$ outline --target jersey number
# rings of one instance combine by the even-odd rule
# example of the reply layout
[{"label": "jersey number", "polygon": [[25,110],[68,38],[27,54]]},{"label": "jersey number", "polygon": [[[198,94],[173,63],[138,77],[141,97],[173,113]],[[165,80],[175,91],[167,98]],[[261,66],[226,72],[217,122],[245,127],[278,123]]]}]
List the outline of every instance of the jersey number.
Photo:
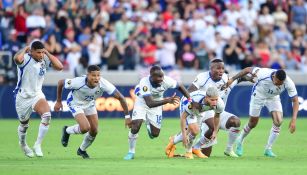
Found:
[{"label": "jersey number", "polygon": [[90,96],[85,96],[85,100],[84,98],[85,101],[90,101],[94,100],[94,96],[92,95]]},{"label": "jersey number", "polygon": [[273,90],[269,89],[268,92],[269,94],[273,94]]},{"label": "jersey number", "polygon": [[156,119],[157,124],[161,125],[162,117],[162,115],[156,115],[157,118]]},{"label": "jersey number", "polygon": [[40,70],[39,75],[42,76],[45,74],[45,71],[43,67],[41,67]]}]

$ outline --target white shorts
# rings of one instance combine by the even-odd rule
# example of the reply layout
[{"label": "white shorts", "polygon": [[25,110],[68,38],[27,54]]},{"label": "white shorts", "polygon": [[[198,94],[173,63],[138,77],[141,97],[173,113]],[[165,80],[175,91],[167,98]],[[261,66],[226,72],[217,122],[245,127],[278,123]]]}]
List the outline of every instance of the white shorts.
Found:
[{"label": "white shorts", "polygon": [[215,114],[216,113],[212,110],[208,111],[207,111],[200,113],[201,117],[197,117],[196,115],[191,115],[187,116],[187,123],[188,125],[194,123],[198,123],[200,127],[201,123],[202,123],[206,120],[210,118],[213,118]]},{"label": "white shorts", "polygon": [[[227,131],[228,129],[226,128],[226,124],[229,118],[233,116],[237,116],[233,114],[225,111],[223,111],[220,115],[220,127],[219,129]],[[202,123],[201,126],[201,131],[202,135],[209,129],[206,123]]]},{"label": "white shorts", "polygon": [[91,106],[86,108],[80,107],[80,106],[68,105],[69,109],[73,116],[73,117],[77,117],[75,116],[82,113],[86,114],[84,115],[87,116],[97,114],[97,111],[95,106]]},{"label": "white shorts", "polygon": [[143,120],[147,123],[149,122],[149,123],[157,128],[161,129],[162,119],[162,106],[158,106],[158,107],[151,108],[140,106],[135,105],[133,111],[132,116],[132,120],[142,119]]},{"label": "white shorts", "polygon": [[19,95],[19,92],[16,96],[15,103],[16,111],[18,115],[19,120],[23,122],[28,120],[29,119],[31,114],[34,110],[34,108],[37,102],[41,99],[45,99],[45,95],[41,92],[39,94],[34,97],[28,98],[24,98]]},{"label": "white shorts", "polygon": [[268,108],[269,112],[276,111],[283,112],[281,102],[279,96],[276,96],[272,98],[258,98],[254,96],[251,96],[249,111],[249,115],[255,117],[259,117],[262,107],[266,106]]}]

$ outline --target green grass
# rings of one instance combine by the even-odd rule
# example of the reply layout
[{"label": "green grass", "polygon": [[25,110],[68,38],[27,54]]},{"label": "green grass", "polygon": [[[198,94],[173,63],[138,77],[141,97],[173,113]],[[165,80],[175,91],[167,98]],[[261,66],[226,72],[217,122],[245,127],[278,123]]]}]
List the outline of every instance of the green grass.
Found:
[{"label": "green grass", "polygon": [[[169,136],[179,131],[179,119],[164,119],[160,137],[153,140],[149,139],[144,126],[142,127],[138,140],[135,159],[131,161],[126,161],[122,159],[127,152],[127,135],[128,131],[124,126],[124,119],[101,119],[99,133],[94,144],[87,150],[92,158],[89,160],[84,160],[76,155],[76,151],[82,140],[83,136],[72,136],[69,144],[67,148],[62,147],[60,143],[61,129],[63,125],[71,125],[75,123],[73,120],[53,120],[50,131],[44,141],[43,148],[44,154],[44,158],[26,158],[21,151],[18,145],[17,136],[17,132],[18,120],[0,120],[0,174],[5,175],[42,174],[46,175],[53,174],[66,174],[73,175],[96,174],[103,175],[108,174],[113,175],[118,174],[122,175],[129,174],[137,175],[182,174],[205,174],[209,175],[218,174],[245,174],[249,175],[274,174],[284,174],[299,175],[307,173],[307,142],[306,131],[307,119],[299,119],[297,122],[297,130],[295,134],[290,134],[287,129],[289,120],[285,120],[281,134],[274,147],[274,152],[279,156],[276,158],[267,158],[263,156],[263,152],[272,123],[270,119],[261,119],[257,128],[252,131],[245,141],[245,152],[244,157],[236,159],[223,156],[223,153],[227,138],[226,132],[222,131],[218,135],[219,142],[214,148],[211,158],[204,160],[199,159],[187,160],[181,158],[167,159],[164,153],[164,149],[168,141]],[[32,146],[36,138],[39,120],[32,120],[28,132],[28,144]],[[183,153],[184,151],[181,144],[177,146],[177,153]],[[245,119],[242,122],[243,126],[247,120]]]}]

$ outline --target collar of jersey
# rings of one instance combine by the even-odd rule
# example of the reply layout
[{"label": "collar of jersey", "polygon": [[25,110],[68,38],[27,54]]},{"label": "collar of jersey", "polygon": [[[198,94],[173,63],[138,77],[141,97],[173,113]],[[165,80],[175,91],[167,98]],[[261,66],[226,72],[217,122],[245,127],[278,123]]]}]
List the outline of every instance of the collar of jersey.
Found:
[{"label": "collar of jersey", "polygon": [[209,72],[209,77],[210,77],[212,81],[217,82],[221,80],[222,79],[218,80],[214,80],[211,75],[211,72]]}]

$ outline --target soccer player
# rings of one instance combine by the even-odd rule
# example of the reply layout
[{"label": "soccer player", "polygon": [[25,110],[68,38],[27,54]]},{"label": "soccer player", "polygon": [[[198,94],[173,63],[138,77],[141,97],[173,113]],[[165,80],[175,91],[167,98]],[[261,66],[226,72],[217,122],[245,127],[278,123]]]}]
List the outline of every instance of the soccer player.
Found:
[{"label": "soccer player", "polygon": [[[205,91],[212,86],[216,87],[219,91],[219,95],[222,99],[226,106],[227,99],[229,94],[231,90],[231,87],[221,91],[221,87],[228,81],[228,76],[225,72],[224,67],[224,62],[219,59],[213,59],[210,64],[210,71],[205,72],[198,74],[191,86],[189,88],[189,93],[197,90],[201,90]],[[220,129],[224,130],[228,132],[228,139],[227,146],[224,152],[225,155],[233,157],[238,157],[233,150],[233,146],[238,135],[240,126],[240,119],[235,115],[224,110],[220,115]],[[213,125],[205,121],[202,125],[201,128],[202,133],[200,138],[193,147],[193,152],[197,157],[203,158],[206,156],[210,156],[212,147],[217,141],[210,139],[213,129]],[[174,154],[170,151],[173,146],[172,145],[182,138],[181,132],[180,133],[175,136],[170,138],[170,142],[166,148],[166,153],[169,152],[169,157]],[[207,111],[203,113],[203,117],[213,117],[215,112],[211,111]]]},{"label": "soccer player", "polygon": [[170,97],[163,98],[163,95],[166,90],[170,88],[176,88],[186,97],[191,100],[190,96],[188,92],[182,84],[178,84],[175,80],[167,76],[164,76],[162,69],[158,66],[153,66],[150,70],[150,75],[141,79],[139,84],[135,88],[136,99],[132,115],[132,119],[131,128],[128,134],[129,150],[128,154],[123,159],[128,160],[134,159],[135,152],[135,148],[139,130],[144,120],[146,122],[147,130],[150,138],[154,138],[158,137],[160,132],[162,119],[162,106],[167,103],[174,104],[179,104],[179,97],[174,95]]},{"label": "soccer player", "polygon": [[[29,157],[34,157],[34,152],[37,157],[43,157],[43,153],[41,149],[41,145],[44,138],[49,128],[51,117],[50,108],[48,104],[42,91],[42,85],[44,80],[45,74],[47,69],[51,66],[56,70],[62,70],[63,66],[59,60],[54,56],[47,51],[41,41],[33,41],[30,46],[27,46],[18,52],[16,54],[13,59],[17,65],[18,73],[18,82],[16,87],[14,91],[16,110],[20,123],[18,127],[19,143],[24,154]],[[28,146],[26,140],[27,130],[29,126],[29,119],[32,112],[33,111],[37,112],[41,118],[41,122],[39,126],[38,136],[33,148],[33,150]]]},{"label": "soccer player", "polygon": [[62,137],[61,142],[64,147],[67,147],[70,134],[86,134],[81,145],[77,151],[77,155],[81,156],[82,158],[86,159],[90,158],[86,150],[94,141],[96,136],[98,132],[98,117],[95,102],[96,99],[101,96],[105,92],[119,100],[124,111],[125,117],[125,125],[129,126],[131,119],[129,114],[128,107],[126,101],[124,97],[115,87],[115,86],[105,79],[100,76],[100,68],[95,65],[90,65],[87,70],[87,76],[73,78],[73,79],[65,79],[58,81],[57,96],[57,101],[54,107],[54,111],[59,111],[62,107],[62,95],[63,87],[71,90],[67,97],[67,103],[70,111],[74,117],[78,124],[71,126],[63,126]]},{"label": "soccer player", "polygon": [[[175,142],[172,145],[166,154],[170,157],[174,157],[174,152],[175,150],[174,145],[182,141],[184,146],[186,147],[186,151],[185,156],[188,159],[193,159],[192,146],[195,138],[199,132],[201,123],[206,122],[210,127],[212,124],[213,131],[211,135],[210,134],[210,139],[214,140],[216,138],[219,127],[219,119],[220,115],[224,110],[224,104],[223,100],[219,97],[219,93],[216,87],[213,86],[208,88],[206,92],[200,90],[192,92],[191,95],[192,101],[197,102],[199,107],[193,108],[191,103],[186,98],[182,98],[180,104],[180,115],[181,137],[177,137]],[[204,116],[202,113],[206,111],[213,111],[213,116],[211,115]],[[208,158],[204,155],[198,157],[202,158]]]},{"label": "soccer player", "polygon": [[280,97],[279,95],[285,90],[287,90],[289,97],[292,98],[293,106],[293,112],[292,119],[289,126],[290,133],[294,133],[296,128],[296,121],[299,105],[296,87],[292,80],[287,76],[285,71],[280,69],[280,70],[271,69],[267,68],[249,67],[244,69],[232,78],[227,81],[226,87],[232,84],[232,82],[241,77],[247,74],[252,74],[253,76],[258,78],[252,89],[249,111],[250,118],[248,124],[244,126],[244,128],[238,138],[237,147],[236,151],[237,155],[242,156],[243,154],[243,142],[245,137],[249,134],[252,129],[256,127],[259,120],[260,113],[263,106],[266,106],[271,114],[273,123],[267,143],[265,147],[264,155],[268,157],[276,157],[272,150],[272,146],[279,135],[283,117],[283,112]]}]

